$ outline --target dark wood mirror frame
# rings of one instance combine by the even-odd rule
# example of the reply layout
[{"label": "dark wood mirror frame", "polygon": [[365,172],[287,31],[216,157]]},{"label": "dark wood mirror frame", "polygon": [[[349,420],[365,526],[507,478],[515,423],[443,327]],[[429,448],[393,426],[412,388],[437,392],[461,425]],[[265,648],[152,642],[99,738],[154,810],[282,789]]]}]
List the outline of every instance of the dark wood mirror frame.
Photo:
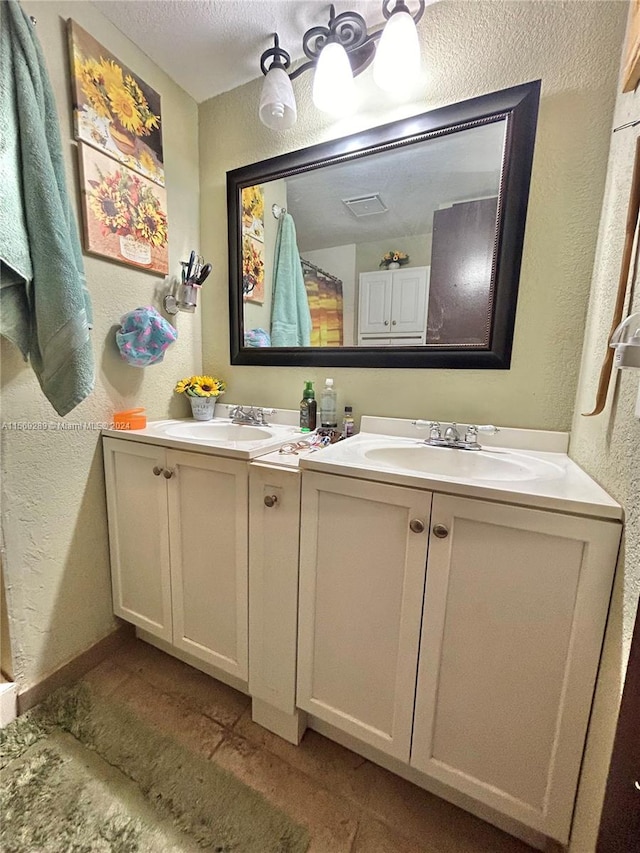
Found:
[{"label": "dark wood mirror frame", "polygon": [[[397,368],[509,369],[510,364],[517,299],[541,81],[537,80],[441,108],[346,137],[288,153],[227,172],[227,192],[229,251],[231,364],[240,365]],[[493,272],[493,313],[488,346],[435,345],[395,348],[391,347],[253,348],[244,346],[241,239],[241,193],[243,188],[332,164],[360,158],[392,147],[409,145],[479,124],[506,119],[506,135],[497,221],[495,260]]]}]

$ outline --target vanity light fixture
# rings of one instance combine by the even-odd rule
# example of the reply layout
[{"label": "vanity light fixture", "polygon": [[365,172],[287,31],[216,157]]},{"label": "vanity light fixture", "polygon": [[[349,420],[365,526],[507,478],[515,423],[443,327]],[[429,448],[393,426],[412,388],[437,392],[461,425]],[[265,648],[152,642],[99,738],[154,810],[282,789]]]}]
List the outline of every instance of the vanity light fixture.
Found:
[{"label": "vanity light fixture", "polygon": [[313,100],[317,108],[334,115],[346,115],[353,109],[354,95],[353,77],[361,73],[374,61],[374,82],[385,91],[396,91],[414,80],[420,69],[420,51],[416,25],[423,16],[426,0],[418,0],[418,9],[413,16],[404,0],[383,0],[382,13],[386,21],[385,27],[368,35],[365,19],[359,13],[348,11],[335,15],[335,7],[331,5],[328,25],[313,27],[305,32],[302,41],[303,51],[308,60],[289,73],[291,59],[289,54],[280,47],[278,34],[274,34],[274,46],[263,53],[260,59],[261,70],[265,76],[259,108],[260,121],[271,129],[285,130],[295,125],[297,110],[291,81],[309,69],[314,69]]}]

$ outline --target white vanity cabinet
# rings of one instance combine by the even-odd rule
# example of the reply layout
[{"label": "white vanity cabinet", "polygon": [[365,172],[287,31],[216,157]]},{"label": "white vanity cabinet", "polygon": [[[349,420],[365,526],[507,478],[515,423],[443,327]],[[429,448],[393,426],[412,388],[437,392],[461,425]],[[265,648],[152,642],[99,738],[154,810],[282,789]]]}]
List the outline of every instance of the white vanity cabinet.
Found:
[{"label": "white vanity cabinet", "polygon": [[317,718],[405,763],[436,784],[436,793],[450,789],[563,843],[567,842],[620,536],[620,523],[455,496],[306,470],[303,475],[298,682],[298,704]]},{"label": "white vanity cabinet", "polygon": [[431,494],[412,489],[305,471],[303,476],[300,563],[298,671],[298,707],[386,753],[405,762],[409,760],[431,501]]},{"label": "white vanity cabinet", "polygon": [[359,277],[359,302],[358,321],[359,345],[397,345],[401,337],[403,344],[419,345],[424,343],[426,334],[429,267],[412,267],[395,270],[387,270],[361,273]]},{"label": "white vanity cabinet", "polygon": [[114,606],[115,614],[182,651],[244,682],[248,676],[248,545],[248,475],[246,462],[220,457],[176,450],[129,440],[103,438]]}]

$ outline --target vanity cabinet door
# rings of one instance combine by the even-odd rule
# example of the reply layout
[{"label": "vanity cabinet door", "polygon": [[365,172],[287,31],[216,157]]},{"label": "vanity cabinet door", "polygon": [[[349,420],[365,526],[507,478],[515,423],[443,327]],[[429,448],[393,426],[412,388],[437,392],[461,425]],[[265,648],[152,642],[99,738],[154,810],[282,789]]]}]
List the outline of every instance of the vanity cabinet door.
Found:
[{"label": "vanity cabinet door", "polygon": [[298,469],[290,470],[272,468],[254,462],[250,467],[249,576],[249,614],[250,624],[249,691],[252,696],[289,715],[295,712],[299,537],[300,521],[300,473]]},{"label": "vanity cabinet door", "polygon": [[620,524],[436,494],[433,506],[411,763],[418,770],[565,844],[568,839],[574,800],[606,619],[621,529]]},{"label": "vanity cabinet door", "polygon": [[165,468],[165,449],[151,445],[104,437],[103,441],[114,613],[127,621],[164,640],[172,641],[171,590],[169,559],[169,535],[167,509],[167,481],[162,474]]},{"label": "vanity cabinet door", "polygon": [[173,645],[246,682],[248,675],[248,547],[247,540],[248,518],[248,476],[246,463],[237,460],[187,452],[167,450],[167,466],[172,475],[168,482],[172,598],[173,602]]},{"label": "vanity cabinet door", "polygon": [[319,718],[405,762],[409,758],[431,499],[431,494],[412,489],[304,471],[303,476],[300,570],[298,672],[298,706]]}]

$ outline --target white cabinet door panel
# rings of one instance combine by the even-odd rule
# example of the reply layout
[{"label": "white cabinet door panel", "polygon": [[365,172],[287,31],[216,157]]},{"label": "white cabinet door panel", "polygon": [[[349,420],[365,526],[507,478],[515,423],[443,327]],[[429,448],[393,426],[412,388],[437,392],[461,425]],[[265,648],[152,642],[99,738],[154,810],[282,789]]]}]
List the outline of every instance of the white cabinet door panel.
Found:
[{"label": "white cabinet door panel", "polygon": [[449,528],[448,538],[430,538],[411,765],[429,775],[562,842],[567,840],[619,539],[620,525],[523,508],[437,495],[433,499],[433,522]]},{"label": "white cabinet door panel", "polygon": [[178,451],[167,451],[167,464],[174,474],[169,482],[169,505],[172,589],[174,620],[173,642],[175,646],[243,680],[248,677],[248,541],[248,479],[246,463],[236,460]]},{"label": "white cabinet door panel", "polygon": [[[409,757],[430,506],[431,494],[399,487],[307,472],[303,474],[300,588],[298,681],[298,706],[397,758],[407,761]],[[413,518],[424,524],[424,532],[412,533],[408,525]]]},{"label": "white cabinet door panel", "polygon": [[252,465],[250,470],[249,579],[250,646],[249,651],[249,691],[252,696],[262,700],[288,714],[295,713],[295,701],[300,503],[300,472],[296,470],[280,470]]},{"label": "white cabinet door panel", "polygon": [[425,268],[411,268],[394,271],[392,293],[391,316],[391,332],[396,334],[425,333],[426,326],[429,272],[429,267]]},{"label": "white cabinet door panel", "polygon": [[170,641],[172,637],[170,572],[169,567],[169,536],[167,518],[167,490],[165,477],[154,474],[153,469],[163,469],[165,462],[164,448],[123,440],[104,438],[103,442],[108,515],[114,612],[119,616],[158,637]]},{"label": "white cabinet door panel", "polygon": [[392,273],[387,271],[362,274],[360,278],[359,305],[359,333],[366,333],[389,334],[390,328]]}]

